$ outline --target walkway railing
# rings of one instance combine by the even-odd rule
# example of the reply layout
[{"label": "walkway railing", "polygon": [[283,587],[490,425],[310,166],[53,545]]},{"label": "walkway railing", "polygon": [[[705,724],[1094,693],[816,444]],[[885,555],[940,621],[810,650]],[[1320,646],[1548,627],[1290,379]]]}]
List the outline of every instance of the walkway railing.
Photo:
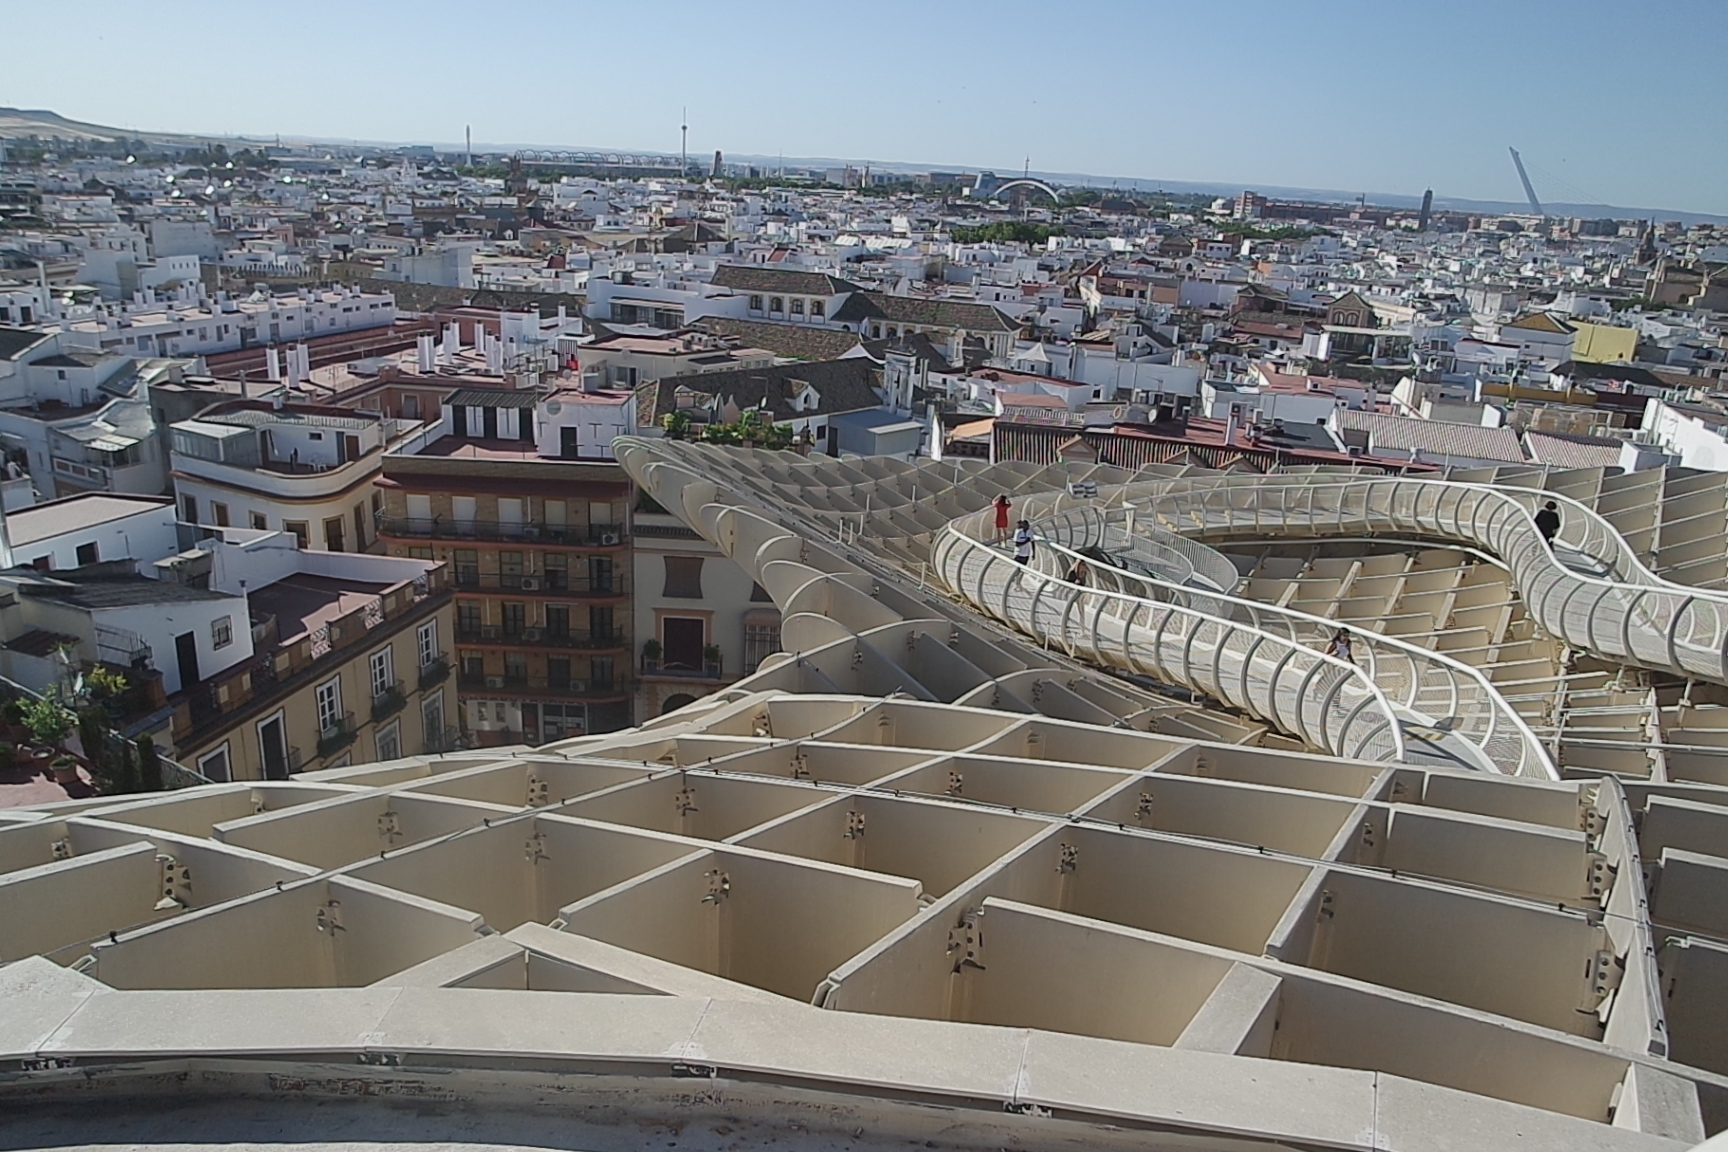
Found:
[{"label": "walkway railing", "polygon": [[[1128,485],[1120,493],[1177,531],[1191,534],[1318,535],[1413,535],[1474,544],[1506,563],[1530,614],[1546,631],[1571,645],[1608,658],[1680,675],[1728,683],[1728,594],[1666,583],[1643,566],[1612,526],[1583,505],[1546,492],[1409,478],[1352,478],[1294,475],[1186,477]],[[1533,522],[1532,512],[1550,498],[1562,506],[1563,525],[1555,549],[1550,549]],[[1609,576],[1578,570],[1591,567]]]},{"label": "walkway railing", "polygon": [[1057,574],[1064,557],[1045,549],[1027,566],[982,541],[995,530],[989,510],[955,519],[940,533],[933,548],[933,565],[948,586],[984,612],[1084,659],[1204,693],[1317,747],[1347,758],[1402,762],[1407,755],[1402,728],[1392,703],[1364,669],[1268,631],[1184,607],[1110,590],[1068,583]]},{"label": "walkway railing", "polygon": [[[1248,625],[1308,647],[1323,647],[1340,626],[1349,627],[1353,657],[1392,701],[1423,720],[1475,746],[1485,760],[1508,774],[1558,780],[1558,773],[1536,734],[1480,669],[1409,642],[1279,606],[1190,588],[1124,569],[1123,558],[1142,559],[1142,536],[1148,532],[1145,512],[1091,503],[1041,518],[1037,523],[1043,539],[1039,547],[1060,557],[1065,571],[1083,559],[1088,563],[1090,585]],[[1089,549],[1100,550],[1117,564],[1105,566],[1084,553]]]}]

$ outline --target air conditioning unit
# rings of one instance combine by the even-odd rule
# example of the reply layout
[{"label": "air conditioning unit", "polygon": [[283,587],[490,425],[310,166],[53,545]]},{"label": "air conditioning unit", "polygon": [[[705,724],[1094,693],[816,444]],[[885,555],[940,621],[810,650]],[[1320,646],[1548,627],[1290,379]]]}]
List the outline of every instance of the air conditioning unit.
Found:
[{"label": "air conditioning unit", "polygon": [[520,579],[520,588],[527,590],[537,590],[540,585],[540,578],[537,576],[522,576]]},{"label": "air conditioning unit", "polygon": [[621,542],[621,538],[619,534],[615,532],[609,532],[601,534],[600,541],[602,545],[611,546],[617,545]]},{"label": "air conditioning unit", "polygon": [[538,628],[528,628],[523,630],[522,635],[522,639],[527,642],[537,642],[541,640],[543,636],[542,630]]},{"label": "air conditioning unit", "polygon": [[505,679],[501,676],[486,676],[486,686],[489,688],[503,688]]}]

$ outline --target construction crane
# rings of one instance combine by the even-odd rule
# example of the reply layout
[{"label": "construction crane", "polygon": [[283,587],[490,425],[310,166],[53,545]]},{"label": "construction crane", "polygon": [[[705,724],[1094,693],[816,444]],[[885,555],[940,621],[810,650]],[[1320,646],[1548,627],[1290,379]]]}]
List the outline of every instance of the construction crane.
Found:
[{"label": "construction crane", "polygon": [[1545,213],[1539,201],[1517,150],[1509,146],[1509,150],[1525,193],[1533,213],[1537,216],[1545,218]]}]

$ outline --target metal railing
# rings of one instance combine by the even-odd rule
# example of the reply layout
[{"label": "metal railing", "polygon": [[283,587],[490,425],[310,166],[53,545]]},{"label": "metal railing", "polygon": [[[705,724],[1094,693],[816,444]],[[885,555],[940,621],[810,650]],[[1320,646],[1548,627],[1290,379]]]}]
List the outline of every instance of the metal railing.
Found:
[{"label": "metal railing", "polygon": [[540,522],[534,523],[475,519],[469,520],[440,517],[380,517],[376,519],[376,531],[384,536],[458,540],[467,540],[590,547],[620,547],[627,539],[625,526],[616,524],[557,525]]},{"label": "metal railing", "polygon": [[981,610],[1079,658],[1206,694],[1312,746],[1348,758],[1400,762],[1407,759],[1403,728],[1391,702],[1364,669],[1268,631],[1187,608],[1116,591],[1066,582],[1058,572],[1064,558],[1053,550],[1039,550],[1028,565],[981,541],[993,529],[993,513],[987,510],[954,519],[940,532],[931,554],[934,568],[952,590]]},{"label": "metal railing", "polygon": [[[1402,477],[1346,478],[1322,474],[1186,477],[1127,485],[1120,494],[1177,531],[1199,535],[1252,533],[1261,538],[1283,535],[1411,535],[1470,544],[1498,557],[1507,566],[1531,616],[1545,630],[1570,645],[1610,659],[1684,676],[1728,684],[1728,593],[1671,584],[1648,571],[1613,526],[1584,505],[1551,492]],[[1552,550],[1534,524],[1533,512],[1550,499],[1562,508],[1562,528]]]},{"label": "metal railing", "polygon": [[[1544,779],[1560,778],[1541,740],[1480,669],[1415,644],[1360,627],[1266,603],[1195,589],[1130,571],[1119,562],[1124,558],[1142,559],[1141,536],[1147,532],[1146,516],[1133,509],[1089,504],[1040,518],[1041,548],[1060,555],[1066,571],[1085,560],[1091,586],[1174,605],[1278,635],[1309,647],[1323,647],[1340,627],[1346,627],[1352,640],[1352,656],[1390,699],[1432,727],[1440,727],[1472,745],[1501,772]],[[1099,550],[1115,563],[1106,566],[1095,558]]]}]

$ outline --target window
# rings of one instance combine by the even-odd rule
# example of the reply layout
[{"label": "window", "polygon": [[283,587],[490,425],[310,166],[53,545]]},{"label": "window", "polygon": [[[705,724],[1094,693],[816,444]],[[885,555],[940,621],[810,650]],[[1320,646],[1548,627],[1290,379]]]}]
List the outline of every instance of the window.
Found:
[{"label": "window", "polygon": [[308,439],[312,441],[323,441],[323,433],[321,432],[313,431],[308,433]]},{"label": "window", "polygon": [[212,519],[215,525],[221,527],[230,526],[229,509],[225,503],[213,502],[211,506]]},{"label": "window", "polygon": [[401,412],[404,419],[418,419],[420,415],[420,398],[417,394],[409,393],[402,396]]},{"label": "window", "polygon": [[372,654],[369,660],[372,694],[375,699],[382,696],[394,686],[393,663],[393,653],[391,648],[387,646]]},{"label": "window", "polygon": [[760,295],[751,295],[749,298],[748,306],[751,311],[762,311],[763,305],[763,297]]},{"label": "window", "polygon": [[188,523],[198,523],[198,507],[196,498],[191,495],[183,495],[182,500],[182,519]]},{"label": "window", "polygon": [[510,588],[521,587],[522,579],[524,574],[523,553],[519,551],[503,550],[498,553],[502,586]]},{"label": "window", "polygon": [[485,677],[484,666],[484,659],[481,654],[472,652],[462,652],[460,656],[460,675],[462,679],[470,681],[483,681]]},{"label": "window", "polygon": [[451,553],[455,583],[459,586],[477,587],[479,583],[478,552],[474,549],[453,549]]},{"label": "window", "polygon": [[813,300],[810,305],[810,316],[817,318],[822,318],[825,314],[825,302],[820,300]]},{"label": "window", "polygon": [[375,736],[376,750],[376,759],[381,762],[401,758],[400,723],[398,719],[378,729]]},{"label": "window", "polygon": [[483,611],[481,603],[474,601],[458,601],[456,607],[456,623],[459,634],[466,638],[476,636],[480,633],[483,623]]},{"label": "window", "polygon": [[250,513],[250,525],[253,530],[267,530],[267,516],[263,513],[254,511]]},{"label": "window", "polygon": [[699,556],[685,557],[666,556],[664,560],[665,568],[665,582],[662,595],[667,598],[701,599],[703,595],[701,581],[703,558]]},{"label": "window", "polygon": [[76,548],[75,559],[78,566],[97,563],[99,559],[99,548],[98,543],[93,542],[80,545]]},{"label": "window", "polygon": [[229,615],[215,620],[212,625],[212,644],[213,648],[219,649],[227,646],[233,642],[232,619]]},{"label": "window", "polygon": [[220,746],[208,753],[199,756],[196,762],[196,771],[213,782],[229,782],[232,776],[228,742],[224,741]]},{"label": "window", "polygon": [[284,530],[295,536],[299,548],[303,550],[309,549],[309,527],[308,522],[284,521]]},{"label": "window", "polygon": [[614,686],[615,670],[615,663],[613,657],[594,657],[590,663],[590,689],[597,691],[610,690]]},{"label": "window", "polygon": [[417,630],[416,642],[420,668],[427,668],[436,662],[439,657],[436,620],[429,620],[420,625]]},{"label": "window", "polygon": [[342,517],[327,518],[323,524],[324,539],[327,550],[334,552],[344,552],[344,531],[345,523]]},{"label": "window", "polygon": [[422,729],[426,752],[444,751],[444,703],[443,692],[439,691],[423,698],[421,706],[422,714]]},{"label": "window", "polygon": [[528,675],[526,654],[519,652],[506,652],[504,659],[506,684],[517,686],[522,686],[526,685]]},{"label": "window", "polygon": [[774,296],[769,299],[769,312],[781,312],[785,309],[782,297]]},{"label": "window", "polygon": [[525,629],[526,615],[526,604],[521,602],[507,602],[502,605],[502,623],[504,635],[512,637],[520,636]]},{"label": "window", "polygon": [[766,657],[781,650],[780,623],[779,619],[758,619],[746,618],[744,625],[744,671],[746,675],[754,673]]},{"label": "window", "polygon": [[790,301],[790,310],[791,314],[800,316],[804,314],[805,309],[803,299],[795,298]]},{"label": "window", "polygon": [[321,733],[331,733],[337,729],[342,718],[340,683],[340,675],[318,686],[315,691],[317,722]]},{"label": "window", "polygon": [[565,590],[569,589],[568,576],[568,555],[561,553],[547,553],[542,556],[544,587],[549,590]]}]

